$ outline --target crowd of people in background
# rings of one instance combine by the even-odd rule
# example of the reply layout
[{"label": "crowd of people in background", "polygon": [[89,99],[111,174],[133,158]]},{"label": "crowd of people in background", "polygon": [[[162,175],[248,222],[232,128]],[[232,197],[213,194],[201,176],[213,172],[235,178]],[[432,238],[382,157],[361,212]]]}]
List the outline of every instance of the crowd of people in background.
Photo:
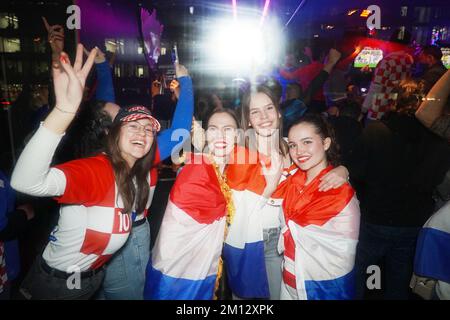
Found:
[{"label": "crowd of people in background", "polygon": [[[395,32],[381,62],[373,69],[354,70],[352,58],[346,49],[321,46],[313,40],[302,48],[292,47],[285,55],[285,61],[272,72],[233,85],[229,91],[218,88],[196,89],[196,79],[176,60],[174,67],[177,74],[164,94],[165,81],[158,76],[148,83],[152,100],[142,104],[122,105],[116,98],[111,69],[115,61],[96,47],[90,50],[79,44],[72,60],[64,50],[64,27],[50,24],[44,19],[51,53],[51,82],[14,102],[28,106],[15,120],[15,144],[21,155],[13,168],[2,166],[0,173],[0,299],[269,299],[310,300],[333,299],[450,299],[450,71],[441,63],[442,53],[438,45],[426,45],[418,53],[411,50],[408,32]],[[170,164],[176,177],[153,244],[148,218],[162,164]],[[381,271],[375,291],[367,281],[377,267]],[[360,80],[370,78],[370,85]]]}]

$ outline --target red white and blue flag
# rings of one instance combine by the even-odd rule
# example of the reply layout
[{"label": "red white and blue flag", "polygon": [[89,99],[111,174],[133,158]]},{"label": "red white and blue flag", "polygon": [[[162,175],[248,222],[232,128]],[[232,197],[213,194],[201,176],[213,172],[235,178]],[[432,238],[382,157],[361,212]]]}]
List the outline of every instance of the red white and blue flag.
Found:
[{"label": "red white and blue flag", "polygon": [[[236,147],[234,157],[227,169],[228,184],[232,190],[235,213],[224,246],[223,254],[228,278],[228,283],[233,293],[241,298],[269,298],[270,294],[265,263],[263,229],[261,215],[261,208],[268,202],[262,196],[266,183],[258,160],[263,160],[260,155],[251,152],[244,148]],[[242,155],[246,155],[244,159],[239,159]],[[268,161],[264,160],[268,166]],[[281,198],[277,200],[281,203]]]},{"label": "red white and blue flag", "polygon": [[335,300],[352,299],[354,295],[354,262],[359,233],[360,212],[359,204],[354,191],[348,183],[339,188],[323,192],[318,191],[318,187],[321,177],[331,170],[331,166],[325,169],[312,181],[306,186],[306,173],[299,170],[285,182],[283,208],[286,224],[282,231],[284,239],[284,257],[283,282],[281,294],[281,299],[320,300]]},{"label": "red white and blue flag", "polygon": [[190,157],[191,162],[187,163],[180,172],[171,191],[168,203],[155,245],[152,252],[152,260],[148,265],[144,295],[144,299],[163,300],[209,300],[213,298],[219,260],[222,252],[226,219],[226,202],[220,188],[216,174],[212,165],[208,163],[208,158],[197,159],[200,155]]},{"label": "red white and blue flag", "polygon": [[414,273],[420,276],[434,279],[445,282],[450,283],[450,202],[448,202],[428,220],[420,231],[417,243],[414,267]]}]

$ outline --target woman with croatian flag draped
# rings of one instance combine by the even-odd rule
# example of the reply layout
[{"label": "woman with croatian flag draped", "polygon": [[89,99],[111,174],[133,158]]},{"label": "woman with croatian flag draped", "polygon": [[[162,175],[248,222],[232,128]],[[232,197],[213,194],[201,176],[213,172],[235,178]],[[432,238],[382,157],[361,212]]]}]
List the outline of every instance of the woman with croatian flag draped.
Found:
[{"label": "woman with croatian flag draped", "polygon": [[347,183],[338,188],[323,192],[319,191],[320,179],[337,165],[337,147],[333,131],[323,118],[317,115],[308,115],[303,118],[293,125],[289,131],[288,138],[289,153],[298,170],[285,181],[283,187],[283,209],[285,221],[285,226],[282,231],[283,236],[284,250],[283,280],[281,294],[282,299],[318,300],[327,299],[335,300],[352,299],[354,294],[354,265],[356,248],[358,240],[360,215],[359,202],[352,187]]},{"label": "woman with croatian flag draped", "polygon": [[[186,163],[180,172],[170,193],[169,200],[155,245],[152,254],[152,260],[148,263],[146,284],[144,295],[146,299],[168,299],[207,300],[216,298],[215,293],[219,286],[219,281],[223,275],[222,270],[223,263],[221,257],[223,244],[228,231],[229,225],[233,223],[235,209],[230,187],[228,185],[225,170],[228,163],[235,162],[242,149],[236,146],[238,122],[232,110],[220,108],[213,111],[209,116],[206,122],[206,129],[207,154],[191,154],[186,156]],[[261,193],[266,196],[272,194],[278,184],[279,176],[269,174],[269,170],[265,166],[263,172],[266,176],[266,186]],[[271,165],[281,167],[281,161],[274,160]]]},{"label": "woman with croatian flag draped", "polygon": [[[224,254],[229,284],[235,299],[269,298],[277,301],[280,297],[282,277],[282,257],[278,251],[278,242],[283,221],[281,205],[283,199],[282,190],[277,191],[271,195],[267,195],[265,203],[259,200],[265,187],[265,180],[261,173],[260,160],[267,164],[274,155],[281,157],[281,161],[284,169],[280,180],[281,184],[290,173],[291,160],[289,158],[287,145],[282,136],[283,128],[282,117],[279,107],[278,99],[268,85],[261,84],[244,95],[241,111],[241,125],[246,135],[246,144],[249,154],[258,158],[247,157],[244,164],[239,163],[228,166],[227,173],[229,184],[233,191],[236,209],[235,218],[228,235],[224,249]],[[347,182],[348,170],[341,166],[332,170],[320,178],[320,191],[327,191],[332,188],[338,188]]]}]

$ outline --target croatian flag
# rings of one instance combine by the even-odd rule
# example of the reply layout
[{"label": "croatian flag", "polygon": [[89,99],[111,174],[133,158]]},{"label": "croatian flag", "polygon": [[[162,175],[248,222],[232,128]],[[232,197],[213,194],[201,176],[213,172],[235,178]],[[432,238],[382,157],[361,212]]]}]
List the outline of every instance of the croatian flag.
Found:
[{"label": "croatian flag", "polygon": [[360,212],[359,203],[353,190],[348,183],[337,189],[332,189],[326,192],[319,192],[318,187],[321,177],[331,170],[331,166],[322,171],[312,182],[305,186],[306,174],[300,170],[286,181],[285,197],[283,208],[287,225],[282,230],[284,241],[284,256],[283,285],[280,299],[321,300],[335,300],[352,299],[354,295],[354,262],[359,233]]},{"label": "croatian flag", "polygon": [[419,235],[417,245],[414,266],[414,273],[420,276],[431,278],[449,283],[450,283],[450,202],[448,202],[439,210],[426,222]]},{"label": "croatian flag", "polygon": [[[255,153],[249,152],[246,148],[236,147],[231,161],[233,164],[228,165],[227,172],[228,183],[232,191],[235,213],[233,220],[229,228],[223,251],[224,261],[226,265],[229,286],[234,294],[241,298],[266,298],[270,297],[264,254],[263,227],[261,223],[260,210],[268,201],[261,196],[266,184],[259,162],[260,156]],[[245,159],[239,159],[243,155]]]},{"label": "croatian flag", "polygon": [[165,300],[208,300],[213,298],[219,259],[222,252],[226,219],[226,202],[220,188],[216,174],[212,165],[207,163],[208,159],[196,155],[191,157],[190,162],[185,165],[179,174],[171,191],[165,213],[152,254],[152,261],[148,263],[144,299]]}]

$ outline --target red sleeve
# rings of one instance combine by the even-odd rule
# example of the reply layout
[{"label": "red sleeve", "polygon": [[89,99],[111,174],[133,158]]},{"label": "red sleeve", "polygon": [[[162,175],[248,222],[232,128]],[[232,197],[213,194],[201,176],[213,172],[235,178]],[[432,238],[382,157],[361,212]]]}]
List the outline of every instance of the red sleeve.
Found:
[{"label": "red sleeve", "polygon": [[63,195],[54,198],[60,203],[69,204],[76,204],[88,206],[99,205],[106,206],[110,206],[114,204],[115,192],[115,180],[112,167],[107,157],[103,155],[71,161],[54,167],[64,172],[66,179],[66,187]]}]

